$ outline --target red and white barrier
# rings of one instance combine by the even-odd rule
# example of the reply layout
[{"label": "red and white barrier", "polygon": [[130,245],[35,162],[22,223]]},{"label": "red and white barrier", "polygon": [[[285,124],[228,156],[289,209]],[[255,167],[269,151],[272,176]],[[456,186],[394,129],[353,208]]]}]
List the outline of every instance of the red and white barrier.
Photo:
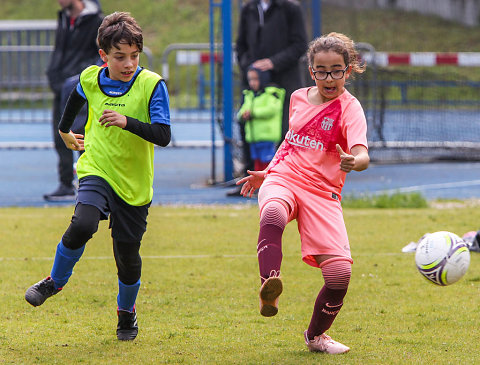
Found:
[{"label": "red and white barrier", "polygon": [[389,66],[398,66],[403,65],[408,66],[422,66],[426,67],[437,66],[448,66],[471,67],[476,67],[480,66],[480,52],[468,52],[446,53],[424,52],[398,53],[374,52],[376,53],[363,53],[362,56],[365,61],[369,64],[375,63],[380,66],[384,67]]},{"label": "red and white barrier", "polygon": [[[447,53],[425,52],[412,52],[408,53],[396,52],[391,53],[385,52],[367,52],[362,54],[363,59],[369,64],[376,62],[376,64],[383,67],[390,66],[422,66],[426,67],[437,66],[477,67],[480,66],[480,52],[455,52]],[[176,63],[179,65],[196,65],[208,63],[210,60],[210,56],[208,52],[195,50],[182,50],[177,52],[176,57]],[[214,55],[215,62],[220,62],[222,57],[218,54]]]}]

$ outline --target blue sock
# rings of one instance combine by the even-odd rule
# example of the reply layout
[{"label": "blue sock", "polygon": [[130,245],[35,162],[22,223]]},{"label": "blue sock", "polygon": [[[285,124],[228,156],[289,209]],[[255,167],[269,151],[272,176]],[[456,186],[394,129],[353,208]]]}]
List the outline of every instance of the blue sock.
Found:
[{"label": "blue sock", "polygon": [[119,293],[117,299],[118,309],[133,312],[136,299],[141,283],[139,278],[137,282],[131,285],[127,285],[118,280],[119,288]]},{"label": "blue sock", "polygon": [[55,288],[61,288],[67,283],[69,279],[72,274],[73,268],[80,258],[84,252],[85,246],[75,250],[70,249],[64,246],[62,240],[57,246],[56,253],[52,270],[50,275],[53,280],[55,284]]}]

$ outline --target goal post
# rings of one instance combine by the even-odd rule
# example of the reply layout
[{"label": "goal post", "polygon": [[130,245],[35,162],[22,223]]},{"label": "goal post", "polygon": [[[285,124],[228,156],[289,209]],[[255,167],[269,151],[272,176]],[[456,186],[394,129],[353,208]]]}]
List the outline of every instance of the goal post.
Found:
[{"label": "goal post", "polygon": [[[233,120],[233,57],[232,34],[232,15],[231,0],[226,0],[216,1],[210,0],[210,79],[211,115],[212,137],[212,182],[216,182],[215,161],[215,134],[216,120],[220,120],[223,138],[224,182],[234,179],[233,173],[232,142]],[[221,81],[222,93],[216,92],[219,84],[216,79],[215,67],[220,63],[215,63],[215,52],[218,42],[221,53]],[[216,13],[217,8],[220,13],[220,24],[218,25],[216,21],[217,18]],[[218,27],[221,34],[221,39],[217,40],[215,36]]]}]

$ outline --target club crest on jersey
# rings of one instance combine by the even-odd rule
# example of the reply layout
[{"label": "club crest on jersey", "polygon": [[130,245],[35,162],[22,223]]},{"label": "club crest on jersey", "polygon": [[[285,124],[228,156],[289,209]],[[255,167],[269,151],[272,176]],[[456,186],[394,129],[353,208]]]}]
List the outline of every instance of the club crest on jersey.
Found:
[{"label": "club crest on jersey", "polygon": [[334,119],[328,117],[324,117],[321,123],[321,128],[326,131],[328,131],[332,129],[333,125]]},{"label": "club crest on jersey", "polygon": [[285,141],[292,145],[304,148],[309,148],[314,150],[318,150],[323,151],[324,147],[323,143],[305,135],[300,135],[296,133],[295,132],[295,131],[291,129],[287,133],[285,137]]}]

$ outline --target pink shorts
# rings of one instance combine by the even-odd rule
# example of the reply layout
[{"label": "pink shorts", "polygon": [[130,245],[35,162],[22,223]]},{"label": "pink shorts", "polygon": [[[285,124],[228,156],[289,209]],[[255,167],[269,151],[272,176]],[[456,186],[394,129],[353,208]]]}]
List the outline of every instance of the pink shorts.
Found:
[{"label": "pink shorts", "polygon": [[269,174],[260,188],[258,199],[260,214],[268,201],[275,200],[286,203],[286,207],[289,211],[289,221],[296,219],[298,224],[298,229],[300,234],[302,258],[305,263],[315,267],[319,267],[313,256],[318,255],[332,255],[345,257],[352,263],[349,243],[343,216],[342,208],[339,200],[334,198],[331,193],[316,190],[315,192],[300,188],[288,182],[278,175]]}]

